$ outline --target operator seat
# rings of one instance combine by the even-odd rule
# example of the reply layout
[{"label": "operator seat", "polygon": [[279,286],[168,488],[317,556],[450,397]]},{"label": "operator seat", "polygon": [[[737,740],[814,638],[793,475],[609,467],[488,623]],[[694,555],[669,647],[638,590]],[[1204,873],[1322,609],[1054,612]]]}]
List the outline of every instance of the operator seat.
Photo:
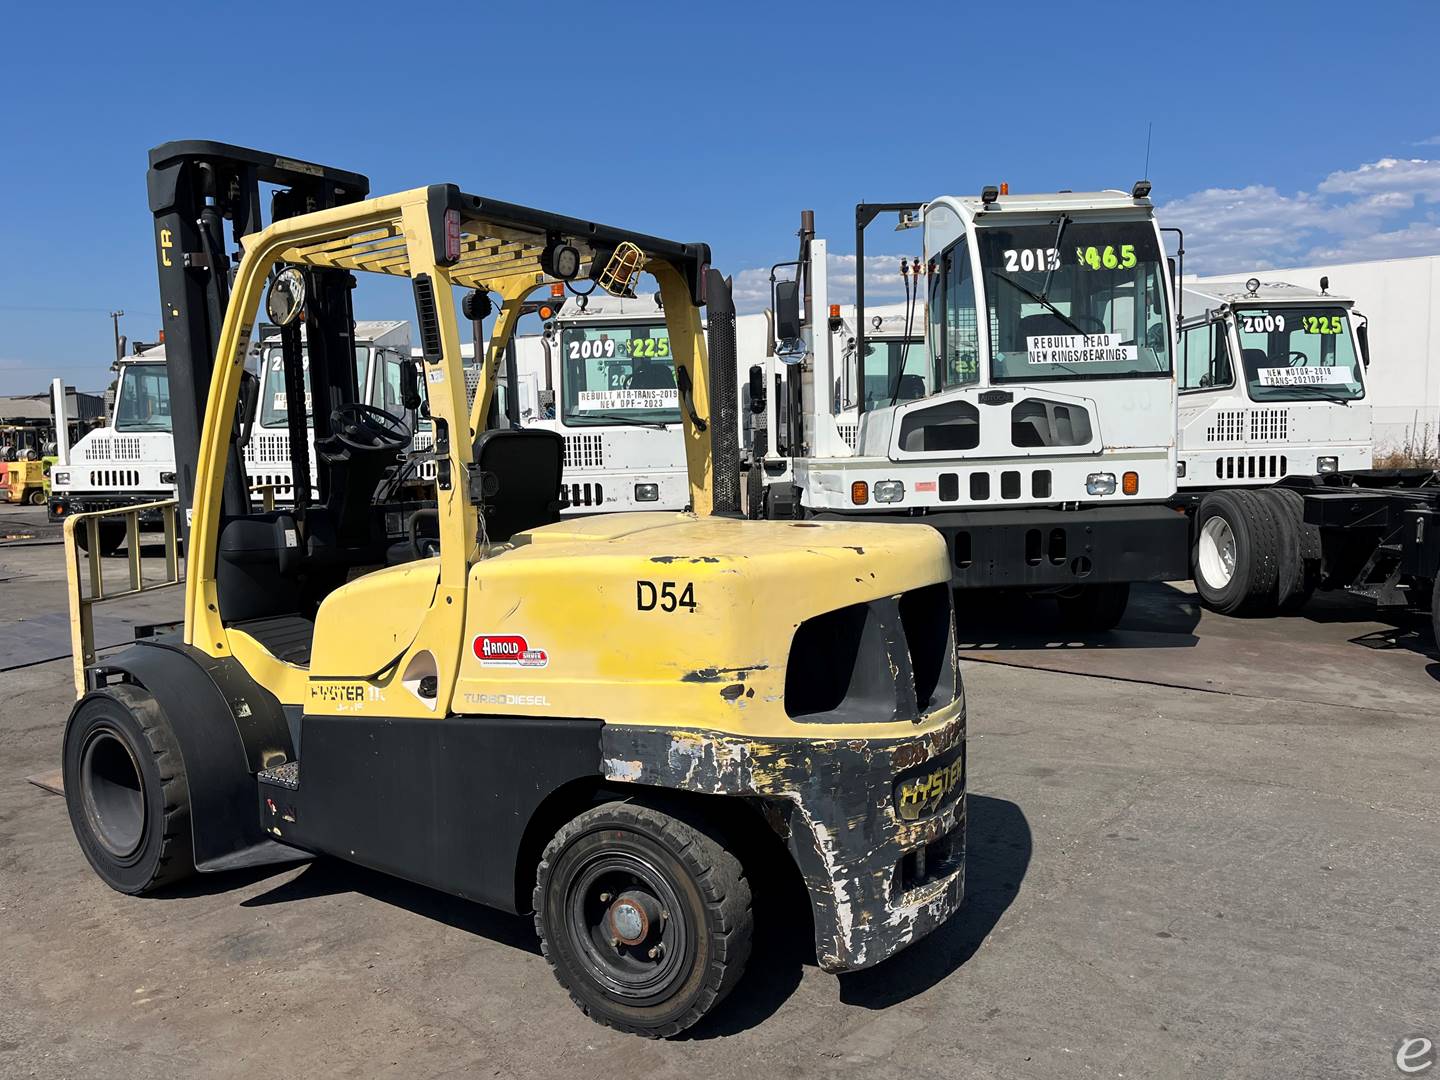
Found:
[{"label": "operator seat", "polygon": [[1269,357],[1265,350],[1256,348],[1245,348],[1242,353],[1242,361],[1247,379],[1252,385],[1259,385],[1259,368],[1271,366]]},{"label": "operator seat", "polygon": [[564,438],[555,431],[533,429],[495,429],[482,432],[474,443],[474,458],[477,480],[472,496],[479,506],[487,538],[491,541],[507,541],[517,533],[558,521],[560,516],[559,496],[563,470]]}]

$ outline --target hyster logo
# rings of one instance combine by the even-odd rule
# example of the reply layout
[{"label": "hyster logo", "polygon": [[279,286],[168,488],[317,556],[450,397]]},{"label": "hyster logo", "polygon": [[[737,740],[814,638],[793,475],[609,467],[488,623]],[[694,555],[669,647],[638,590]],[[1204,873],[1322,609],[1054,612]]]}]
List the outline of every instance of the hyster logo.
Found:
[{"label": "hyster logo", "polygon": [[543,650],[530,647],[525,637],[520,635],[479,635],[474,639],[473,646],[474,653],[484,666],[544,667],[548,665],[548,654]]}]

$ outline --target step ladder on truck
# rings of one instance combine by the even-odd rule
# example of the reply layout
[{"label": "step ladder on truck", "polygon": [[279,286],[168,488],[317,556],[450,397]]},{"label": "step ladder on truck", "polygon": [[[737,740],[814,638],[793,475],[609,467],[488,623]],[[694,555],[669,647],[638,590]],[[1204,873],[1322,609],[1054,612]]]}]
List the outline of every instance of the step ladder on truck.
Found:
[{"label": "step ladder on truck", "polygon": [[1255,278],[1184,286],[1180,337],[1179,496],[1192,519],[1192,571],[1197,593],[1208,607],[1221,613],[1262,615],[1300,610],[1321,581],[1319,537],[1305,522],[1301,489],[1315,476],[1368,470],[1372,464],[1371,409],[1365,398],[1368,357],[1367,325],[1350,298],[1331,293],[1324,278],[1319,291]]},{"label": "step ladder on truck", "polygon": [[[184,628],[96,659],[84,632],[90,604],[73,539],[84,517],[66,523],[78,687],[63,745],[65,791],[77,840],[98,876],[123,893],[148,894],[192,873],[330,855],[514,913],[532,912],[545,957],[578,1006],[600,1023],[655,1037],[689,1028],[737,987],[751,949],[754,889],[790,878],[810,901],[818,963],[832,973],[872,966],[926,936],[959,907],[965,867],[965,703],[959,680],[947,552],[933,529],[846,523],[752,522],[739,517],[738,446],[711,437],[734,423],[713,388],[736,385],[734,341],[714,331],[730,304],[707,248],[469,194],[447,183],[371,198],[364,176],[222,144],[185,142],[151,152],[152,186],[180,193],[153,206],[160,235],[194,213],[209,185],[185,186],[201,169],[234,184],[322,185],[327,204],[240,230],[233,285],[205,269],[188,297],[161,286],[170,325],[220,312],[216,336],[169,333],[173,409],[201,422],[176,429],[181,503],[195,508],[186,545]],[[680,402],[691,510],[560,518],[564,442],[555,432],[484,425],[513,318],[493,332],[473,404],[466,402],[457,293],[496,293],[511,307],[556,281],[592,280],[610,294],[631,294],[642,272],[659,283]],[[413,290],[437,467],[433,518],[439,551],[427,558],[389,545],[379,477],[410,436],[399,416],[359,404],[347,341],[354,276],[368,271],[406,278]],[[303,407],[299,323],[305,324],[315,408],[318,499],[299,480],[304,450],[292,439],[296,505],[261,513],[250,504],[232,434],[250,412],[244,361],[261,301],[283,334],[289,413]],[[702,304],[710,308],[711,354],[701,327]]]},{"label": "step ladder on truck", "polygon": [[[791,429],[780,441],[798,450],[764,457],[765,497],[751,512],[859,521],[930,524],[945,536],[956,589],[1006,589],[1055,597],[1064,627],[1095,632],[1113,627],[1124,613],[1131,583],[1183,579],[1188,573],[1186,520],[1170,504],[1176,490],[1173,278],[1161,246],[1147,181],[1130,191],[1017,195],[989,186],[976,198],[944,196],[927,203],[860,204],[856,216],[856,256],[863,266],[865,228],[883,213],[898,213],[901,228],[923,227],[924,258],[904,264],[909,303],[924,331],[925,347],[886,360],[886,385],[878,397],[867,392],[843,409],[827,390],[839,375],[827,323],[826,247],[804,215],[795,280],[775,280],[775,350],[790,409]],[[856,347],[859,386],[870,386],[872,358],[862,276],[857,282]],[[768,431],[776,431],[774,396],[766,403]],[[844,428],[855,425],[853,447]]]}]

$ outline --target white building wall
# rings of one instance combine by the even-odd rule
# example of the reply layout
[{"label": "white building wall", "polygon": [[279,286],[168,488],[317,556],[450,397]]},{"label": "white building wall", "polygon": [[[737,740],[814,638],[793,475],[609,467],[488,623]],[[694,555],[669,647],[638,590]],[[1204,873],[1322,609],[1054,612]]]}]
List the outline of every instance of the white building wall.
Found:
[{"label": "white building wall", "polygon": [[1197,281],[1244,280],[1251,276],[1318,289],[1320,276],[1328,275],[1331,292],[1355,299],[1357,311],[1368,317],[1372,363],[1367,372],[1368,395],[1372,408],[1374,439],[1377,454],[1418,444],[1435,450],[1440,439],[1440,255],[1257,271],[1243,268],[1225,274],[1192,278]]}]

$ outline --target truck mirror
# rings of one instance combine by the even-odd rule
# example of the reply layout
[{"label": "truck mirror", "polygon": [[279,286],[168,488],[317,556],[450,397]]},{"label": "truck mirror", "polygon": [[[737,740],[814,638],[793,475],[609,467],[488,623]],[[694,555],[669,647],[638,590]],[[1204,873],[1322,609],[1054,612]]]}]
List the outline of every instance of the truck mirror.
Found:
[{"label": "truck mirror", "polygon": [[776,342],[793,341],[799,339],[802,333],[800,307],[799,282],[794,280],[775,282],[773,292],[775,318],[774,327]]},{"label": "truck mirror", "polygon": [[1362,364],[1368,369],[1370,362],[1370,353],[1368,339],[1368,322],[1360,322],[1356,327],[1356,333]]},{"label": "truck mirror", "polygon": [[1181,284],[1178,273],[1176,258],[1167,256],[1166,260],[1170,278],[1172,291],[1172,301],[1175,305],[1178,323],[1180,314],[1180,300]]},{"label": "truck mirror", "polygon": [[237,433],[236,442],[243,447],[249,442],[258,407],[260,388],[260,377],[255,373],[248,370],[242,372],[236,424]]},{"label": "truck mirror", "polygon": [[749,370],[749,406],[752,413],[757,415],[764,412],[766,408],[766,396],[764,370],[760,365],[752,365]]},{"label": "truck mirror", "polygon": [[400,365],[399,375],[400,379],[400,400],[405,409],[413,411],[421,406],[421,397],[418,379],[418,373],[416,365],[407,358],[403,358]]}]

